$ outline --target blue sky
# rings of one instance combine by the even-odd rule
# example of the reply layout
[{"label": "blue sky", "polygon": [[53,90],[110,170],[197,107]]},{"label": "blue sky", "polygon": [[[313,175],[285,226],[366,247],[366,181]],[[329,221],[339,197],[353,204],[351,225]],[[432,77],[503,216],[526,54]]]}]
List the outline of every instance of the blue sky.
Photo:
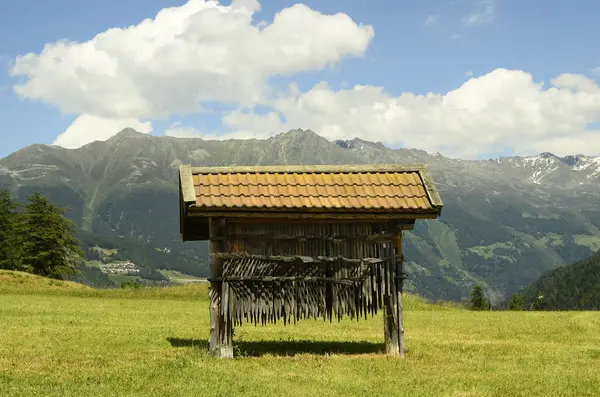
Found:
[{"label": "blue sky", "polygon": [[[187,107],[169,109],[166,113],[119,114],[152,123],[152,135],[163,135],[168,130],[178,129],[187,136],[266,136],[292,128],[311,128],[329,138],[350,138],[356,136],[371,140],[380,140],[393,147],[418,147],[452,156],[477,158],[502,154],[526,154],[547,151],[586,151],[590,155],[600,153],[600,141],[597,130],[600,112],[600,93],[595,91],[596,68],[600,65],[600,53],[595,42],[600,34],[600,2],[588,0],[575,2],[555,1],[478,0],[382,1],[377,2],[329,0],[302,2],[311,9],[326,16],[344,12],[356,24],[370,25],[375,34],[365,47],[357,49],[339,40],[328,48],[349,48],[353,54],[332,60],[333,66],[296,67],[293,73],[267,72],[265,85],[276,95],[285,95],[288,84],[297,83],[300,95],[310,91],[320,82],[326,81],[331,92],[350,90],[356,85],[382,87],[384,92],[362,102],[360,96],[335,99],[340,107],[356,106],[364,117],[351,121],[340,120],[339,112],[307,113],[299,108],[304,101],[290,99],[285,105],[275,105],[272,99],[249,104],[236,99],[225,101],[219,96],[213,101],[207,93],[201,104],[205,112],[190,111]],[[104,118],[110,110],[77,107],[75,112],[60,112],[69,107],[56,98],[62,88],[53,87],[56,92],[40,94],[44,103],[30,94],[46,88],[32,88],[26,97],[14,93],[13,85],[27,80],[28,76],[12,77],[9,72],[17,56],[29,53],[40,55],[46,45],[65,39],[71,42],[85,42],[108,29],[136,25],[146,18],[153,19],[162,8],[183,6],[187,1],[160,0],[92,1],[58,0],[51,2],[22,0],[3,3],[0,15],[0,157],[33,143],[51,144],[84,112]],[[395,100],[403,94],[426,95],[431,92],[443,96],[458,89],[469,80],[488,75],[486,79],[474,83],[466,100],[464,91],[455,106],[421,105],[416,102],[404,103],[400,114]],[[236,110],[262,116],[273,111],[282,118],[275,123],[250,124],[237,120],[233,126],[223,122],[224,114]],[[260,11],[253,13],[252,24],[264,20],[269,25],[278,11],[293,6],[297,2],[262,0]],[[551,80],[569,72],[563,85],[573,97],[566,106],[562,99],[547,106]],[[544,82],[541,94],[516,75],[501,74],[500,69],[528,74],[536,84]],[[564,119],[555,119],[556,110],[536,111],[524,117],[520,109],[537,109],[564,109]],[[502,91],[506,87],[503,98],[488,99],[490,90]],[[370,114],[375,103],[383,103],[388,111]],[[585,89],[573,75],[592,83],[592,89]],[[436,143],[449,134],[456,134],[456,141]],[[393,118],[378,130],[372,123]],[[518,105],[503,106],[512,98],[521,98]],[[348,37],[367,37],[354,28]],[[472,149],[463,149],[473,136]],[[256,131],[261,125],[274,130]],[[493,119],[510,121],[496,125]],[[98,138],[91,134],[81,142]],[[437,118],[437,122],[428,124],[426,119]],[[485,110],[477,104],[487,100]],[[75,96],[73,102],[86,100]],[[456,124],[456,130],[444,127]],[[218,43],[228,49],[228,42]],[[117,132],[108,131],[103,138]]]}]

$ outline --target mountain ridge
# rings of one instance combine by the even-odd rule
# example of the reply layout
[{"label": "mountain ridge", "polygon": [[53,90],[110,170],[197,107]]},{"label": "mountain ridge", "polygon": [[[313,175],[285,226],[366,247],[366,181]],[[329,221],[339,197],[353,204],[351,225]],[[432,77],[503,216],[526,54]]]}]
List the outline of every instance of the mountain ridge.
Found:
[{"label": "mountain ridge", "polygon": [[565,155],[561,157],[550,152],[542,152],[536,155],[524,156],[517,155],[513,156],[501,156],[487,159],[469,160],[458,159],[447,157],[438,152],[432,153],[416,148],[403,148],[391,149],[387,147],[380,141],[374,142],[357,137],[351,139],[330,141],[310,129],[303,130],[299,129],[279,133],[271,137],[263,139],[252,138],[248,139],[231,139],[225,140],[211,139],[207,140],[199,137],[188,137],[184,138],[164,136],[156,136],[139,132],[132,128],[128,127],[123,129],[116,134],[104,141],[94,141],[77,148],[65,148],[58,145],[52,145],[33,143],[0,159],[1,162],[12,156],[33,150],[44,150],[49,148],[64,151],[64,153],[71,151],[78,151],[89,148],[102,143],[119,142],[125,138],[153,140],[194,141],[206,143],[251,141],[271,141],[279,138],[306,139],[316,139],[337,145],[341,148],[348,149],[369,150],[364,147],[380,150],[403,151],[411,152],[416,154],[437,157],[460,162],[493,162],[510,161],[516,159],[527,162],[541,159],[552,160],[558,160],[573,167],[574,170],[581,170],[593,165],[597,165],[599,169],[594,171],[594,177],[600,177],[600,161],[600,156],[589,156],[581,153]]},{"label": "mountain ridge", "polygon": [[532,282],[545,271],[589,256],[595,247],[600,247],[600,217],[593,204],[600,198],[600,157],[577,155],[559,157],[545,153],[535,156],[474,160],[453,159],[417,149],[391,149],[379,142],[371,142],[358,138],[345,141],[330,141],[309,130],[291,130],[263,140],[205,140],[197,138],[155,137],[126,128],[106,141],[93,142],[77,149],[66,149],[55,146],[31,145],[0,160],[0,187],[10,188],[20,199],[35,190],[41,190],[61,206],[69,208],[68,214],[82,230],[97,236],[112,236],[116,239],[128,239],[149,248],[167,249],[204,269],[206,245],[184,245],[179,238],[177,199],[177,166],[184,163],[200,166],[264,165],[273,164],[343,164],[426,163],[445,204],[443,216],[437,221],[418,222],[414,231],[407,233],[406,255],[410,289],[432,299],[463,299],[474,282],[483,283],[492,297],[500,299]]}]

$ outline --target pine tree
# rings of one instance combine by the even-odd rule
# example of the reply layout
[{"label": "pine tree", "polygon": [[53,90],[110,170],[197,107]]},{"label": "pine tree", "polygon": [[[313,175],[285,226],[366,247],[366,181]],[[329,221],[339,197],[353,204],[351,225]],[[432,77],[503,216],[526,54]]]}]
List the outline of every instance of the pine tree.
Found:
[{"label": "pine tree", "polygon": [[511,300],[509,304],[509,310],[518,311],[524,310],[525,308],[524,298],[517,293],[514,293],[511,298]]},{"label": "pine tree", "polygon": [[531,310],[537,311],[542,310],[546,309],[545,308],[544,296],[542,294],[535,299],[531,305]]},{"label": "pine tree", "polygon": [[475,285],[472,290],[470,298],[470,310],[488,310],[489,307],[484,294],[483,289],[480,285]]},{"label": "pine tree", "polygon": [[18,206],[8,191],[0,191],[0,269],[7,269],[14,270],[19,269],[18,262],[18,249],[20,245],[17,240],[15,229],[18,213]]},{"label": "pine tree", "polygon": [[17,232],[22,240],[21,249],[21,262],[29,272],[43,276],[56,278],[77,273],[78,265],[83,255],[80,243],[75,236],[75,225],[63,216],[64,210],[52,204],[42,194],[36,193],[28,198],[28,204],[24,206],[23,214],[17,228]]}]

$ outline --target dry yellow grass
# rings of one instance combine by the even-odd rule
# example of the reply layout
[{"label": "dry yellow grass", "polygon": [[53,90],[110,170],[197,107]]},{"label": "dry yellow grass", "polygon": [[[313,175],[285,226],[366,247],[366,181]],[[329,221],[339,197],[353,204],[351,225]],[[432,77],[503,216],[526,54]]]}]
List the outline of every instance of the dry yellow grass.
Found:
[{"label": "dry yellow grass", "polygon": [[0,270],[0,292],[19,292],[34,293],[38,292],[43,293],[51,293],[55,291],[62,292],[69,289],[81,291],[84,290],[91,290],[91,288],[82,284],[66,281],[52,279],[42,277],[28,273],[8,270]]}]

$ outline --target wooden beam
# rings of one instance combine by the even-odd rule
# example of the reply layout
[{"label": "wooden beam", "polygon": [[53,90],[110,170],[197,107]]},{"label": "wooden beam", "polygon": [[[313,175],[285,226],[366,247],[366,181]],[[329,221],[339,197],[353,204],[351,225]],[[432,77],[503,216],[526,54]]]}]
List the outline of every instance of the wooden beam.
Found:
[{"label": "wooden beam", "polygon": [[[210,257],[222,259],[251,259],[278,262],[293,262],[300,261],[304,263],[317,263],[341,261],[348,263],[355,263],[374,264],[379,263],[387,258],[350,258],[339,256],[334,257],[324,256],[314,256],[316,257],[298,255],[290,256],[275,256],[240,253],[236,253],[210,252]],[[393,256],[387,259],[395,259]]]},{"label": "wooden beam", "polygon": [[[383,269],[384,296],[384,329],[385,351],[386,354],[392,356],[399,356],[399,344],[397,328],[398,328],[397,305],[397,296],[394,279],[396,274],[395,267],[395,260],[396,259],[385,261],[382,267]],[[391,244],[389,248],[382,248],[384,251],[391,250],[393,251],[395,247]]]},{"label": "wooden beam", "polygon": [[209,217],[218,218],[227,218],[237,221],[246,218],[255,220],[260,219],[262,221],[268,219],[275,219],[279,222],[286,222],[290,219],[305,220],[311,221],[318,220],[325,220],[334,221],[342,219],[355,221],[362,220],[368,222],[401,219],[411,220],[418,219],[436,219],[439,214],[434,212],[424,213],[337,213],[333,212],[321,213],[314,212],[308,213],[304,212],[258,211],[242,211],[238,210],[224,211],[207,211],[191,206],[186,215],[191,218],[205,218]]},{"label": "wooden beam", "polygon": [[[210,326],[209,349],[210,354],[218,356],[220,352],[220,318],[219,318],[221,299],[221,282],[211,282],[210,287],[209,296]],[[221,276],[220,269],[219,259],[210,257],[211,278],[215,278]],[[209,252],[214,253],[218,251],[217,245],[216,241],[209,244]],[[217,233],[215,233],[213,220],[209,218],[209,224],[210,234],[213,235]]]},{"label": "wooden beam", "polygon": [[437,209],[441,212],[441,208],[443,207],[443,203],[429,171],[425,167],[419,171],[419,172],[423,185],[426,191],[432,207]]},{"label": "wooden beam", "polygon": [[[226,218],[229,222],[240,224],[249,223],[254,224],[258,223],[271,224],[275,223],[296,224],[354,224],[359,223],[366,224],[364,223],[379,224],[391,224],[395,225],[398,220],[390,219],[377,219],[361,218],[357,219],[353,218],[348,219],[346,218],[337,218],[333,219],[323,218],[312,218],[308,217],[300,218],[283,218],[279,217],[260,218],[244,217],[237,218],[233,217]],[[412,222],[414,224],[415,219],[405,219],[401,221],[408,224]],[[188,219],[198,220],[202,221],[204,218],[194,217]]]},{"label": "wooden beam", "polygon": [[180,235],[181,235],[183,239],[184,233],[185,228],[184,227],[185,223],[184,221],[185,215],[183,199],[182,192],[181,184],[181,180],[180,178],[178,182],[179,190],[179,197],[178,195],[179,203],[179,215],[180,231]]},{"label": "wooden beam", "polygon": [[[388,229],[393,232],[368,236],[338,236],[334,235],[314,236],[290,235],[291,236],[268,234],[269,235],[251,234],[236,234],[236,238],[255,240],[305,240],[316,239],[364,241],[376,244],[383,242],[386,240],[393,241],[395,237],[397,228],[396,223]],[[188,241],[209,240],[208,223],[206,218],[194,216],[194,217],[185,217],[183,206],[181,206],[180,211],[180,229],[183,241]],[[267,224],[278,223],[288,223],[301,224],[312,223],[316,224],[323,223],[332,223],[332,220],[326,219],[284,219],[273,218],[263,219],[246,217],[248,218],[224,218],[228,221],[235,223],[256,223],[258,222]],[[378,220],[368,219],[334,219],[336,223],[385,223],[389,222],[389,219]],[[397,222],[401,230],[413,230],[416,219],[404,219]],[[214,238],[213,241],[222,241],[228,237],[222,235]]]},{"label": "wooden beam", "polygon": [[183,202],[188,203],[196,203],[196,196],[194,186],[191,166],[187,165],[181,165],[179,170],[180,176],[180,189],[182,194],[182,198]]},{"label": "wooden beam", "polygon": [[[229,306],[229,289],[228,284],[221,281],[215,281],[217,278],[222,277],[223,272],[221,259],[211,255],[218,252],[221,244],[217,242],[211,242],[209,248],[210,253],[211,275],[213,279],[210,284],[210,326],[209,349],[210,354],[222,358],[233,358],[232,329],[232,325]],[[214,219],[209,220],[210,235],[214,237],[218,234],[219,221]]]},{"label": "wooden beam", "polygon": [[333,242],[346,241],[371,243],[375,244],[395,241],[396,233],[387,233],[368,235],[346,235],[326,234],[322,235],[282,234],[267,233],[265,234],[252,234],[238,233],[227,236],[225,235],[216,237],[214,241],[219,241],[233,238],[237,239],[253,241],[257,240],[262,241],[269,240],[298,241],[321,240]]},{"label": "wooden beam", "polygon": [[398,222],[398,226],[400,229],[401,230],[412,230],[414,229],[415,221],[417,220],[413,219],[409,219],[411,220],[407,220],[400,222]]},{"label": "wooden beam", "polygon": [[405,352],[404,341],[403,314],[403,306],[402,299],[404,274],[403,276],[402,237],[402,232],[399,224],[398,233],[395,242],[391,248],[395,253],[395,260],[385,263],[387,278],[389,285],[386,281],[387,288],[384,300],[384,325],[385,351],[387,355],[403,357]]},{"label": "wooden beam", "polygon": [[404,337],[403,318],[403,283],[404,279],[403,266],[402,241],[402,235],[401,231],[398,235],[396,242],[396,279],[397,307],[398,341],[399,355],[403,357],[405,353]]},{"label": "wooden beam", "polygon": [[366,276],[361,278],[344,278],[330,277],[308,276],[229,276],[225,277],[210,278],[209,281],[224,282],[295,282],[293,281],[302,282],[314,282],[321,283],[325,282],[350,286],[354,286],[365,281]]}]

